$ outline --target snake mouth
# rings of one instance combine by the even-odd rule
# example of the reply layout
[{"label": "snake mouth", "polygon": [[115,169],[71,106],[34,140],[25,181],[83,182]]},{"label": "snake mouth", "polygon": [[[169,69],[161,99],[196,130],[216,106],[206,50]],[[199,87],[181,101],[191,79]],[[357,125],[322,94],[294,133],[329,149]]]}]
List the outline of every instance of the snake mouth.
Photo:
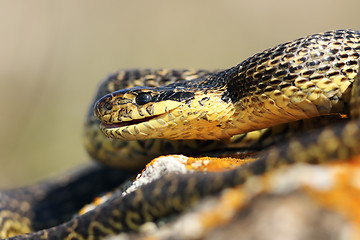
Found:
[{"label": "snake mouth", "polygon": [[105,129],[111,129],[120,128],[133,125],[139,124],[145,122],[146,122],[159,116],[160,115],[155,115],[157,116],[146,117],[141,119],[137,119],[129,121],[125,121],[116,123],[101,123],[100,126]]}]

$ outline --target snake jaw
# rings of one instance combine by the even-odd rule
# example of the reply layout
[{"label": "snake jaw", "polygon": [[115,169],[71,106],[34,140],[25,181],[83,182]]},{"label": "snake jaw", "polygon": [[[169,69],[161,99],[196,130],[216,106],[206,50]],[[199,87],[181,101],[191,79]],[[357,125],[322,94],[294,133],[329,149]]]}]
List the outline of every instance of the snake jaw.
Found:
[{"label": "snake jaw", "polygon": [[153,138],[152,133],[160,134],[157,138],[161,138],[161,134],[164,133],[162,129],[168,127],[174,122],[168,121],[171,117],[171,111],[158,115],[135,120],[109,124],[110,123],[100,123],[100,129],[107,137],[111,138],[115,138],[125,140],[132,140]]},{"label": "snake jaw", "polygon": [[184,91],[180,89],[175,90],[167,88],[151,89],[153,88],[134,88],[132,89],[124,89],[102,97],[95,105],[94,112],[95,116],[101,121],[100,128],[108,137],[129,140],[137,139],[141,136],[148,135],[148,130],[152,131],[167,125],[165,120],[161,119],[170,112],[193,98],[194,93]]},{"label": "snake jaw", "polygon": [[128,126],[137,124],[148,121],[158,116],[152,116],[150,117],[146,117],[141,119],[137,119],[130,121],[124,121],[116,123],[100,123],[101,128],[104,129],[111,129],[120,128]]},{"label": "snake jaw", "polygon": [[[146,128],[155,129],[154,124],[158,128],[157,122],[159,121],[162,122],[161,117],[167,113],[181,105],[182,103],[168,100],[157,104],[150,104],[141,108],[132,104],[127,104],[127,108],[131,109],[124,110],[120,109],[119,111],[112,115],[104,115],[101,120],[100,129],[109,137],[114,137],[114,131],[120,136],[128,136],[126,137],[118,137],[126,139],[131,140],[135,138],[131,135],[141,135],[142,129]],[[126,116],[122,115],[117,115],[122,112],[129,112],[132,113]],[[121,121],[117,121],[116,119],[121,119]],[[156,115],[153,113],[157,113]],[[110,119],[107,121],[105,120]]]}]

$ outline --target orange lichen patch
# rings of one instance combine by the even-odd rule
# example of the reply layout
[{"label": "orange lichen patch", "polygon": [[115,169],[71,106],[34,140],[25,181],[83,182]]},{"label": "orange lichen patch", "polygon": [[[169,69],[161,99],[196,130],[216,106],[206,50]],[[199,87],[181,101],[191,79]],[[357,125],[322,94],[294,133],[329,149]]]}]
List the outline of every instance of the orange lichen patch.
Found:
[{"label": "orange lichen patch", "polygon": [[252,157],[253,154],[249,153],[250,154],[243,154],[237,158],[231,157],[188,157],[181,155],[175,155],[163,156],[156,158],[147,164],[143,171],[148,167],[153,165],[158,159],[166,157],[172,158],[177,161],[185,165],[188,170],[201,171],[220,171],[233,169],[240,166],[245,163],[249,163],[254,161],[258,159]]},{"label": "orange lichen patch", "polygon": [[172,160],[176,161],[184,165],[188,170],[193,171],[219,171],[230,170],[238,167],[246,163],[250,163],[258,159],[251,156],[254,155],[250,153],[248,154],[243,154],[237,158],[233,157],[188,157],[181,155],[175,155],[161,156],[156,158],[149,162],[146,166],[138,176],[138,179],[142,174],[149,166],[153,166],[159,159],[168,158]]},{"label": "orange lichen patch", "polygon": [[144,236],[146,237],[141,237],[138,239],[145,240],[161,240],[157,237],[153,236]]},{"label": "orange lichen patch", "polygon": [[331,163],[331,166],[334,167],[335,172],[334,175],[334,183],[331,189],[320,191],[316,189],[312,188],[308,186],[305,189],[313,199],[318,202],[318,204],[341,214],[353,223],[355,228],[356,234],[357,235],[355,239],[360,239],[360,204],[359,206],[360,198],[360,156],[356,156],[348,161]]},{"label": "orange lichen patch", "polygon": [[249,158],[242,158],[242,159],[226,157],[222,158],[210,157],[203,157],[197,158],[189,157],[186,163],[185,164],[187,169],[191,170],[200,171],[221,171],[233,169],[238,167],[246,163],[252,162],[257,159]]},{"label": "orange lichen patch", "polygon": [[81,215],[82,215],[89,211],[93,209],[107,200],[111,195],[110,191],[109,193],[106,194],[100,197],[96,197],[91,204],[87,204],[79,210],[78,214]]},{"label": "orange lichen patch", "polygon": [[213,228],[220,225],[228,223],[234,216],[245,204],[246,194],[238,188],[234,188],[228,190],[222,194],[219,200],[216,204],[211,211],[206,211],[201,213],[200,218],[201,223],[204,229],[204,230]]}]

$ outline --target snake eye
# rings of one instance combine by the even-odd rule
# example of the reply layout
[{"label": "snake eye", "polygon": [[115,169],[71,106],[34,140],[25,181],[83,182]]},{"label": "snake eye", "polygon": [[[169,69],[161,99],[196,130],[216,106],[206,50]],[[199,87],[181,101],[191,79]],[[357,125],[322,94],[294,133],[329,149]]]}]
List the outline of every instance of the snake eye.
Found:
[{"label": "snake eye", "polygon": [[109,103],[105,103],[104,107],[107,111],[111,111],[112,109],[112,105]]},{"label": "snake eye", "polygon": [[151,101],[152,99],[152,97],[150,93],[140,93],[140,94],[136,96],[135,101],[138,105],[143,105]]}]

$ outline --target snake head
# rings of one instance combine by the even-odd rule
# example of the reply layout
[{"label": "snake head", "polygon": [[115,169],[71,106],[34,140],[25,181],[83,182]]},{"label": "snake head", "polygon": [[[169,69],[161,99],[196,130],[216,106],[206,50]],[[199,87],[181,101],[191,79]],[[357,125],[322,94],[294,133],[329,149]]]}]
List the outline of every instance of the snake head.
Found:
[{"label": "snake head", "polygon": [[171,111],[194,97],[194,93],[180,89],[162,87],[158,88],[140,87],[135,87],[133,88],[120,90],[107,95],[98,100],[95,105],[94,112],[96,116],[101,122],[100,128],[107,136],[129,140],[144,138],[137,135],[146,135],[149,130],[153,130],[158,128],[165,124],[164,116]]}]

